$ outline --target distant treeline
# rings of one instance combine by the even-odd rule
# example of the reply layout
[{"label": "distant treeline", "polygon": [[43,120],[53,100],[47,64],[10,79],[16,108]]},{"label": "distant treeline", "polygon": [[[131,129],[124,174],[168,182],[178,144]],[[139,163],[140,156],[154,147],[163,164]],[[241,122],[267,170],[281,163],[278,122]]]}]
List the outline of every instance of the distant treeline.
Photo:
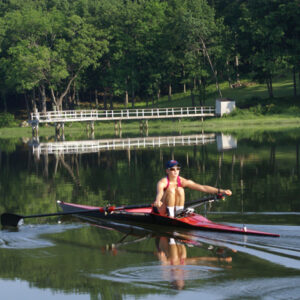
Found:
[{"label": "distant treeline", "polygon": [[239,86],[240,78],[244,76],[267,84],[269,96],[273,98],[272,81],[275,75],[285,75],[288,69],[294,78],[294,94],[297,94],[296,78],[299,74],[300,42],[300,7],[299,0],[166,0],[8,0],[0,2],[0,110],[12,109],[18,102],[29,111],[35,110],[44,111],[48,109],[73,109],[82,100],[95,102],[96,108],[101,100],[105,108],[112,108],[117,101],[133,107],[139,99],[155,102],[162,94],[171,96],[175,92],[191,90],[191,94],[198,93],[202,105],[205,100],[205,92],[208,84],[215,83],[220,96],[222,96],[218,81],[227,81],[231,87]]}]

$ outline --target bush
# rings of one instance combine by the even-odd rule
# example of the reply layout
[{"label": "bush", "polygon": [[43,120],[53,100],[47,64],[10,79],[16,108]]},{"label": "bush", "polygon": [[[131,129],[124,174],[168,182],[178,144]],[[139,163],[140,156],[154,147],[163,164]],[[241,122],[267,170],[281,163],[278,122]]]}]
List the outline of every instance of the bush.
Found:
[{"label": "bush", "polygon": [[236,118],[241,119],[250,118],[254,116],[255,114],[250,109],[246,109],[234,108],[236,109],[229,114],[226,114],[221,117],[224,118]]},{"label": "bush", "polygon": [[283,112],[288,114],[295,115],[300,115],[300,107],[296,106],[290,106],[290,107],[284,110]]},{"label": "bush", "polygon": [[261,115],[265,113],[266,112],[265,107],[260,104],[257,105],[249,108],[249,111],[255,114],[256,115]]},{"label": "bush", "polygon": [[280,107],[279,107],[276,105],[272,103],[265,106],[265,113],[268,114],[276,114],[280,112],[281,111]]},{"label": "bush", "polygon": [[275,114],[286,114],[294,116],[300,116],[300,107],[296,106],[292,106],[288,108],[286,108],[280,105],[277,105],[273,103],[265,105],[263,105],[259,104],[255,106],[253,106],[247,109],[245,108],[243,109],[237,108],[231,113],[227,115],[223,115],[226,117],[250,118],[254,116],[274,115]]},{"label": "bush", "polygon": [[246,114],[246,110],[242,110],[242,109],[236,107],[230,114],[226,114],[224,115],[225,117],[229,116],[232,117],[244,115]]},{"label": "bush", "polygon": [[0,127],[5,127],[15,125],[15,120],[14,115],[13,115],[9,113],[0,113]]}]

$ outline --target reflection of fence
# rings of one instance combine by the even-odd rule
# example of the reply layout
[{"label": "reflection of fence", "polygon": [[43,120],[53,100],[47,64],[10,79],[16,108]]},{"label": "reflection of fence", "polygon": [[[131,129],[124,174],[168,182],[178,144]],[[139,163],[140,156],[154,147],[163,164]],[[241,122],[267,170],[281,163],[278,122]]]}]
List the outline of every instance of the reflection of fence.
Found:
[{"label": "reflection of fence", "polygon": [[33,153],[38,154],[58,154],[63,153],[67,154],[80,153],[87,153],[98,152],[102,150],[115,150],[147,148],[181,146],[198,145],[202,145],[215,142],[215,134],[201,134],[199,135],[177,136],[153,137],[136,138],[116,139],[86,140],[87,141],[66,141],[60,142],[38,143],[32,143]]},{"label": "reflection of fence", "polygon": [[50,111],[45,113],[39,112],[31,113],[31,122],[46,123],[58,123],[88,121],[106,121],[129,120],[134,120],[172,118],[200,117],[215,116],[215,107],[176,107],[174,108],[163,108],[141,109],[113,110],[86,110],[54,111]]}]

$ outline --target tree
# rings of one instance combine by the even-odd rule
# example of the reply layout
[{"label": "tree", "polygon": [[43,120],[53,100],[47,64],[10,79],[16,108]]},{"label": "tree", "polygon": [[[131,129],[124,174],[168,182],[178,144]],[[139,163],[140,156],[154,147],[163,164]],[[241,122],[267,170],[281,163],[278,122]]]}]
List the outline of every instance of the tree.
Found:
[{"label": "tree", "polygon": [[[220,46],[218,37],[219,31],[215,18],[213,9],[204,1],[191,0],[187,2],[187,8],[183,19],[185,31],[184,35],[187,37],[187,42],[186,57],[189,61],[190,71],[194,78],[194,81],[198,81],[200,86],[205,83],[208,73],[207,66],[208,66],[215,80],[217,90],[221,98],[222,94],[219,86],[218,77],[218,72],[214,61],[221,57],[222,51],[219,50]],[[222,24],[220,23],[220,29]]]},{"label": "tree", "polygon": [[270,98],[274,98],[273,91],[273,86],[272,82],[277,70],[282,68],[281,51],[284,34],[282,24],[278,18],[279,7],[278,5],[280,1],[275,0],[271,1],[263,1],[252,1],[248,6],[248,11],[251,17],[251,22],[246,21],[248,26],[247,27],[251,38],[252,50],[249,54],[249,61],[252,66],[252,69],[254,73],[254,79],[266,82]]},{"label": "tree", "polygon": [[84,18],[74,14],[66,16],[64,12],[55,10],[45,11],[41,8],[24,7],[20,10],[14,11],[7,13],[4,19],[6,27],[6,43],[7,47],[5,53],[2,63],[6,65],[7,79],[9,86],[15,87],[19,92],[23,92],[37,88],[41,91],[41,95],[45,95],[46,90],[50,91],[51,96],[53,103],[58,109],[62,109],[63,101],[70,90],[72,84],[79,75],[90,66],[96,66],[100,57],[107,51],[107,41],[102,30],[98,30],[92,25],[87,23]]},{"label": "tree", "polygon": [[241,60],[240,71],[256,80],[266,83],[270,98],[273,98],[273,76],[282,73],[291,57],[296,58],[292,64],[296,63],[297,57],[296,52],[297,50],[299,26],[299,3],[297,0],[293,1],[275,0],[266,0],[260,1],[256,0],[250,1],[243,1],[235,0],[231,1],[225,0],[214,0],[213,3],[218,15],[224,17],[224,22],[232,32],[230,39],[233,46],[232,49]]},{"label": "tree", "polygon": [[[55,42],[52,53],[53,55],[53,62],[50,71],[47,75],[49,75],[48,83],[51,93],[52,99],[56,106],[61,109],[64,98],[70,90],[71,85],[77,77],[91,66],[96,67],[98,64],[101,57],[107,50],[108,43],[105,37],[104,32],[98,29],[98,30],[92,25],[86,23],[84,19],[77,15],[73,15],[66,19],[63,29],[58,31],[61,36]],[[61,71],[60,69],[61,65],[65,66]],[[58,97],[55,92],[60,92]],[[57,65],[56,60],[61,63]]]},{"label": "tree", "polygon": [[284,57],[289,67],[292,71],[293,77],[294,93],[294,97],[298,96],[297,95],[296,73],[298,72],[300,79],[300,63],[299,65],[300,57],[300,38],[299,40],[300,32],[299,4],[297,0],[291,1],[282,1],[279,5],[278,17],[282,20],[282,25],[284,29],[284,37],[283,41]]}]

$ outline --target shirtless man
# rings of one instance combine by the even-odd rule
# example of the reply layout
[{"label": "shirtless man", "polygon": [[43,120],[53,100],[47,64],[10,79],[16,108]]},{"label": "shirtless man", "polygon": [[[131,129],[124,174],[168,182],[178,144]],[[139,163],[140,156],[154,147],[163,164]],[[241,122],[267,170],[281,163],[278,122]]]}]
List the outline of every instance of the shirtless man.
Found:
[{"label": "shirtless man", "polygon": [[198,184],[192,181],[179,176],[180,168],[179,163],[175,160],[171,160],[166,163],[166,172],[167,176],[163,178],[158,182],[157,187],[157,193],[154,205],[160,214],[164,215],[168,215],[171,217],[175,217],[176,211],[182,210],[184,208],[185,198],[184,188],[188,188],[202,192],[207,193],[214,194],[221,193],[226,195],[231,196],[232,194],[231,190],[218,189],[214,187],[203,185]]}]

